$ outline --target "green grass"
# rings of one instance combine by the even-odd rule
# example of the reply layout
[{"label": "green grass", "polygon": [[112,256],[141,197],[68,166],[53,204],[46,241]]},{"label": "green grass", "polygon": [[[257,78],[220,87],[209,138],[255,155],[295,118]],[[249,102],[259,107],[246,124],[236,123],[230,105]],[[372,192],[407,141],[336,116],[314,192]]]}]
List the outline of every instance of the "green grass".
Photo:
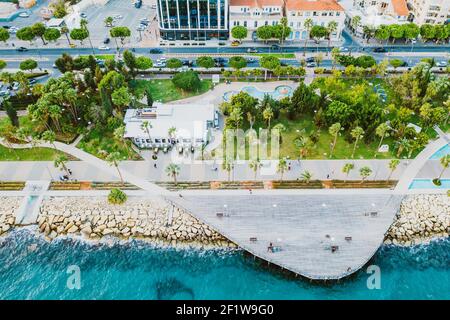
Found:
[{"label": "green grass", "polygon": [[[115,59],[115,55],[113,54],[98,54],[94,56],[96,59],[105,60],[113,60]],[[90,55],[80,55],[83,56],[87,57]]]},{"label": "green grass", "polygon": [[250,55],[255,56],[261,56],[259,57],[268,56],[272,56],[276,57],[280,59],[293,59],[295,58],[295,54],[293,53],[253,53]]},{"label": "green grass", "polygon": [[184,92],[180,89],[175,87],[170,79],[157,79],[153,80],[135,80],[130,82],[130,86],[139,93],[143,93],[148,88],[152,95],[154,101],[168,102],[183,99],[202,94],[210,90],[212,86],[212,82],[209,80],[202,80],[200,89],[196,91],[192,92]]},{"label": "green grass", "polygon": [[[278,120],[272,121],[271,128],[278,123],[282,123],[286,127],[286,131],[282,135],[282,142],[280,146],[280,158],[287,157],[291,159],[298,159],[300,156],[300,151],[294,142],[304,128],[306,135],[309,135],[312,131],[317,129],[313,121],[312,116],[307,115],[295,120],[288,120],[285,115],[281,114]],[[354,155],[354,159],[388,159],[395,158],[395,152],[393,152],[394,144],[392,139],[387,138],[383,140],[383,144],[388,144],[390,152],[384,153],[379,153],[375,156],[379,140],[377,139],[369,144],[365,144],[363,140],[359,142]],[[334,138],[328,133],[328,129],[323,129],[319,131],[319,138],[314,147],[309,149],[309,154],[303,159],[330,159],[330,146]],[[350,159],[353,149],[354,144],[345,140],[343,135],[338,137],[336,146],[331,159]],[[248,155],[249,149],[248,142],[246,142],[245,149],[243,148],[236,152],[240,159],[248,159]],[[260,128],[266,129],[267,125],[263,123],[257,123],[253,126],[257,131]],[[215,155],[220,157],[222,153],[222,145],[215,149]],[[267,143],[270,145],[270,141]]]},{"label": "green grass", "polygon": [[79,143],[77,147],[99,158],[104,159],[105,155],[104,151],[108,154],[114,152],[119,152],[124,160],[139,160],[142,158],[135,151],[130,148],[128,152],[124,145],[117,143],[113,135],[112,131],[108,131],[102,128],[96,128],[89,131]]},{"label": "green grass", "polygon": [[37,147],[39,148],[25,149],[11,149],[7,148],[0,144],[0,161],[53,161],[57,156],[60,152],[50,148],[43,148]]}]

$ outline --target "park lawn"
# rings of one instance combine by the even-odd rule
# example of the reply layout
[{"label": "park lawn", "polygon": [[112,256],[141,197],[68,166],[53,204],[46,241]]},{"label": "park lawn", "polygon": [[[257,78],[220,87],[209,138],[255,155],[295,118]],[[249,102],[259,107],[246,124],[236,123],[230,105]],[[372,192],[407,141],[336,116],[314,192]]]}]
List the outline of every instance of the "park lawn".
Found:
[{"label": "park lawn", "polygon": [[[283,117],[278,121],[274,121],[273,125],[281,123],[286,127],[286,131],[282,135],[282,142],[280,146],[280,156],[295,159],[299,158],[300,152],[294,141],[298,136],[298,131],[305,130],[308,136],[313,130],[317,130],[311,116],[304,116],[300,119],[296,120],[289,120]],[[310,150],[306,159],[330,159],[331,143],[333,142],[333,138],[326,129],[321,129],[318,142]],[[350,159],[353,149],[354,144],[346,141],[342,135],[337,138],[336,146],[334,150],[332,159]],[[360,141],[355,151],[354,159],[374,159],[379,140],[377,139],[368,145]],[[390,152],[377,154],[376,159],[386,159],[395,158],[395,153],[392,152],[394,145],[389,139],[384,139],[383,144],[389,144]]]},{"label": "park lawn", "polygon": [[52,161],[62,152],[49,148],[40,148],[42,147],[27,149],[11,149],[7,148],[0,144],[0,161]]},{"label": "park lawn", "polygon": [[[286,127],[286,131],[282,133],[282,140],[279,152],[281,158],[298,159],[300,155],[300,150],[295,144],[296,139],[303,129],[308,136],[312,131],[317,129],[313,121],[312,116],[306,115],[299,119],[291,120],[287,119],[282,113],[278,120],[272,121],[271,127],[281,122]],[[392,139],[387,138],[382,142],[389,145],[389,152],[385,153],[379,153],[375,156],[379,141],[378,139],[368,144],[360,141],[355,151],[354,159],[389,159],[396,158],[395,151],[393,151],[394,143]],[[303,159],[330,159],[330,148],[333,138],[329,133],[327,129],[321,129],[318,142],[310,149],[309,154]],[[331,159],[351,159],[354,144],[346,141],[343,135],[338,137],[336,146]],[[235,148],[235,156],[239,159],[249,159],[249,145],[247,140],[244,148]],[[258,131],[259,128],[267,128],[267,124],[257,122],[253,127]],[[223,147],[221,144],[215,151],[215,155],[219,157],[223,154]],[[268,156],[272,157],[269,149]],[[267,143],[270,145],[270,141]]]},{"label": "park lawn", "polygon": [[142,160],[141,156],[132,149],[127,150],[122,144],[118,144],[115,140],[112,132],[106,130],[101,128],[94,128],[87,133],[79,143],[77,147],[99,158],[104,159],[105,155],[109,154],[113,152],[119,152],[124,160]]},{"label": "park lawn", "polygon": [[130,86],[139,93],[144,93],[147,88],[151,91],[152,97],[154,101],[168,102],[183,99],[202,94],[210,90],[212,86],[212,80],[202,80],[200,89],[196,91],[192,92],[184,92],[180,89],[175,87],[171,80],[172,79],[156,79],[154,80],[134,80],[130,82]]},{"label": "park lawn", "polygon": [[280,59],[295,59],[295,54],[293,53],[254,53],[250,54],[253,56],[257,56],[261,57],[266,56],[273,56]]}]

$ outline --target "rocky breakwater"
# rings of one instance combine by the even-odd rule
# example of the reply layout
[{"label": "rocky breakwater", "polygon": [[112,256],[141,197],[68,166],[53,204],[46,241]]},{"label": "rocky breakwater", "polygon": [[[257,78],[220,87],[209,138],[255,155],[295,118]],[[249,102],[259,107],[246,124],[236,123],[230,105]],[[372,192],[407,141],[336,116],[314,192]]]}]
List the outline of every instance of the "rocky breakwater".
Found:
[{"label": "rocky breakwater", "polygon": [[16,212],[20,206],[21,198],[17,197],[0,197],[0,235],[5,233],[12,229],[15,223],[15,216]]},{"label": "rocky breakwater", "polygon": [[[190,245],[204,247],[236,247],[234,244],[189,214],[178,208],[174,208],[168,203],[161,199],[130,198],[124,205],[113,205],[108,203],[106,197],[51,197],[43,200],[38,219],[38,227],[40,232],[44,233],[47,240],[51,240],[62,235],[81,235],[88,239],[97,240],[106,236],[113,236],[123,239],[133,238],[147,240],[164,245]],[[172,215],[171,224],[168,224],[170,214]]]},{"label": "rocky breakwater", "polygon": [[450,197],[444,194],[440,195],[417,195],[409,196],[404,199],[394,222],[390,228],[385,239],[385,243],[389,244],[391,243],[395,244],[408,245],[426,242],[433,238],[442,237],[448,237],[450,234]]}]

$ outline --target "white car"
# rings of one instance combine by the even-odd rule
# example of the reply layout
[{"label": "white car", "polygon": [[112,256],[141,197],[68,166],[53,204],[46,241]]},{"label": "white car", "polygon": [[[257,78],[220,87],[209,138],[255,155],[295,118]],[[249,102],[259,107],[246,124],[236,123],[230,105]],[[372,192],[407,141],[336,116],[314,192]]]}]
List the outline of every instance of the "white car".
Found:
[{"label": "white car", "polygon": [[26,18],[30,17],[30,16],[27,12],[23,12],[19,14],[19,17]]},{"label": "white car", "polygon": [[124,18],[123,17],[123,16],[119,14],[115,14],[114,16],[113,14],[113,19],[117,19],[116,20]]},{"label": "white car", "polygon": [[347,52],[349,49],[346,47],[340,47],[339,50],[341,52]]},{"label": "white car", "polygon": [[445,61],[440,61],[436,63],[436,66],[439,67],[445,67],[447,66],[447,62]]},{"label": "white car", "polygon": [[82,18],[87,18],[87,15],[85,13],[81,13],[80,16]]},{"label": "white car", "polygon": [[98,49],[100,50],[107,51],[111,49],[107,46],[99,46]]},{"label": "white car", "polygon": [[17,82],[13,82],[12,87],[13,90],[16,91],[20,88],[20,84]]}]

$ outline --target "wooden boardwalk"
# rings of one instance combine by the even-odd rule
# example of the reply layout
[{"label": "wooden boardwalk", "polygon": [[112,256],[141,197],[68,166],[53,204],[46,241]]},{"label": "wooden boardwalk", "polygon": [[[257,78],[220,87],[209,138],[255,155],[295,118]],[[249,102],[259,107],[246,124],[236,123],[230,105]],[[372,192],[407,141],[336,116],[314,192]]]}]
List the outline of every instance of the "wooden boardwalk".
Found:
[{"label": "wooden boardwalk", "polygon": [[[380,194],[336,195],[228,195],[224,194],[212,195],[198,195],[171,196],[166,198],[187,210],[200,220],[209,225],[245,250],[260,258],[310,279],[339,279],[354,273],[365,265],[377,251],[400,206],[403,196],[394,194],[387,189],[385,193]],[[267,250],[270,242],[280,251],[273,252]],[[336,251],[332,252],[332,247],[337,247]]]}]

